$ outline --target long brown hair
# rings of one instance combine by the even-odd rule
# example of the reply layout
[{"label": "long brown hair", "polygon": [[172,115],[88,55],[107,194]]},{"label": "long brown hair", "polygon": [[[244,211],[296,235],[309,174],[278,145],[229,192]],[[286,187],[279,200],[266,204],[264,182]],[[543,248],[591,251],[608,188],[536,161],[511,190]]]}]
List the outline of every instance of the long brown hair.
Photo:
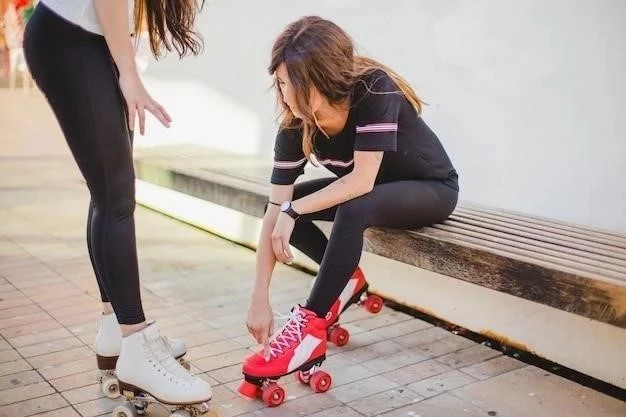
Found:
[{"label": "long brown hair", "polygon": [[377,70],[382,70],[393,80],[400,92],[413,106],[418,114],[421,113],[423,102],[404,79],[391,69],[376,60],[356,55],[353,42],[346,32],[334,23],[317,16],[306,16],[290,24],[278,37],[273,45],[271,60],[268,70],[270,75],[274,75],[278,67],[284,63],[291,83],[295,91],[295,98],[297,107],[302,116],[301,120],[296,118],[284,102],[281,91],[276,80],[278,104],[281,108],[280,123],[282,128],[301,128],[303,133],[303,152],[308,159],[314,152],[313,137],[319,128],[309,102],[311,87],[314,87],[333,104],[339,104],[350,98],[357,82],[365,75]]},{"label": "long brown hair", "polygon": [[203,44],[201,35],[193,30],[197,14],[204,5],[205,0],[181,0],[135,0],[134,20],[135,34],[147,30],[149,35],[151,51],[155,58],[160,58],[164,49],[169,52],[175,49],[180,58],[189,53],[196,55],[201,51]]}]

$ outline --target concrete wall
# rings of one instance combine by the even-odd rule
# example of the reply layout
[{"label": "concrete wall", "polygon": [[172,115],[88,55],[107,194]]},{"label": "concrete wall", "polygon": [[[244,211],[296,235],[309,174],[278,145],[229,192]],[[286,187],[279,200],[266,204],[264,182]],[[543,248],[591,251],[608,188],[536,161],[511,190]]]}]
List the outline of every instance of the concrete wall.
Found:
[{"label": "concrete wall", "polygon": [[272,80],[266,72],[272,41],[287,23],[304,14],[317,14],[341,24],[355,39],[361,52],[378,58],[401,72],[429,104],[423,117],[436,130],[460,172],[463,199],[626,233],[626,189],[621,178],[626,171],[626,48],[626,3],[622,0],[343,0],[291,1],[209,0],[198,25],[206,40],[204,55],[179,61],[174,55],[148,67],[144,77],[154,96],[162,101],[174,116],[174,126],[167,132],[152,122],[142,145],[186,141],[271,157],[275,125],[274,97],[269,88]]}]

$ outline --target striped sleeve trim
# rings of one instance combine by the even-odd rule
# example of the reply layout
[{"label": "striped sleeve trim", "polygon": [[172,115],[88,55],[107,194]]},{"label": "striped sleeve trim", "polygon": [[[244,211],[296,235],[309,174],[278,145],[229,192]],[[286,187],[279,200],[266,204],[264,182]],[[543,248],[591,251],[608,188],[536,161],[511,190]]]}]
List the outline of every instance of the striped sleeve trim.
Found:
[{"label": "striped sleeve trim", "polygon": [[292,169],[297,168],[303,165],[306,161],[306,157],[296,161],[274,161],[274,168],[281,169]]},{"label": "striped sleeve trim", "polygon": [[398,123],[377,123],[373,124],[369,124],[362,126],[356,126],[356,133],[367,133],[390,132],[396,132],[398,129]]}]

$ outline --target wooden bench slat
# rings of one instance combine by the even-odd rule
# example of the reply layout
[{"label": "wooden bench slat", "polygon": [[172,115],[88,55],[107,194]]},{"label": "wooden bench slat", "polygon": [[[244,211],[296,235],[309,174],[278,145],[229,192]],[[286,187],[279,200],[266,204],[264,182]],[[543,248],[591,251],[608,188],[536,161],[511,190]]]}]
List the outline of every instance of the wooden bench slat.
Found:
[{"label": "wooden bench slat", "polygon": [[516,218],[510,217],[506,217],[496,214],[479,211],[477,211],[461,205],[457,207],[456,214],[470,214],[482,218],[496,220],[505,223],[523,226],[537,230],[561,234],[562,235],[585,240],[593,242],[616,247],[621,250],[626,248],[626,242],[612,235],[607,235],[603,233],[595,233],[582,230],[578,230],[557,225],[548,224],[550,223],[542,224],[524,219],[521,215]]},{"label": "wooden bench slat", "polygon": [[551,254],[549,250],[538,251],[531,246],[511,241],[511,245],[503,245],[504,239],[492,237],[484,236],[478,233],[467,231],[460,233],[447,230],[445,225],[438,225],[427,228],[420,232],[433,237],[451,239],[470,244],[488,251],[497,250],[501,253],[505,253],[511,256],[515,256],[519,255],[533,260],[551,264],[554,269],[563,266],[591,274],[593,276],[604,276],[626,282],[626,274],[607,268],[600,263],[581,263],[571,259],[567,259]]},{"label": "wooden bench slat", "polygon": [[460,214],[454,213],[450,216],[450,220],[479,227],[484,229],[497,231],[508,234],[553,244],[562,247],[565,251],[569,248],[580,250],[589,255],[595,254],[614,259],[617,264],[626,265],[626,251],[619,251],[619,249],[608,245],[572,237],[559,235],[555,233],[538,230],[513,224],[508,224],[493,220],[484,220],[477,216]]},{"label": "wooden bench slat", "polygon": [[466,233],[463,231],[470,231],[475,232],[479,235],[484,235],[486,239],[495,238],[504,245],[510,246],[523,245],[527,248],[532,248],[536,251],[542,253],[549,253],[553,256],[580,262],[591,265],[606,265],[606,268],[621,273],[626,273],[626,262],[618,259],[550,243],[539,240],[531,239],[520,236],[452,220],[448,220],[441,224],[433,225],[432,227],[445,229],[455,233]]},{"label": "wooden bench slat", "polygon": [[521,224],[541,230],[550,231],[583,239],[591,239],[596,242],[601,243],[608,243],[622,249],[626,249],[626,236],[616,233],[612,233],[596,230],[581,226],[580,228],[566,223],[553,222],[532,216],[527,217],[521,214],[509,213],[504,214],[497,210],[486,208],[478,208],[470,203],[463,202],[463,204],[459,204],[458,209],[463,212],[494,219],[509,223]]}]

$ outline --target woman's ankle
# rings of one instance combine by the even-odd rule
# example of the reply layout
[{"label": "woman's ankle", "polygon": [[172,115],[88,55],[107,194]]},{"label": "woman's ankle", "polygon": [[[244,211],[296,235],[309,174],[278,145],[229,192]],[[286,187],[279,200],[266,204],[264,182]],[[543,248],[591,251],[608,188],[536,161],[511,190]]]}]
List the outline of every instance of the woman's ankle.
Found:
[{"label": "woman's ankle", "polygon": [[128,325],[124,324],[120,325],[120,326],[122,333],[122,337],[126,337],[131,335],[144,329],[148,326],[148,323],[145,321],[140,323]]}]

